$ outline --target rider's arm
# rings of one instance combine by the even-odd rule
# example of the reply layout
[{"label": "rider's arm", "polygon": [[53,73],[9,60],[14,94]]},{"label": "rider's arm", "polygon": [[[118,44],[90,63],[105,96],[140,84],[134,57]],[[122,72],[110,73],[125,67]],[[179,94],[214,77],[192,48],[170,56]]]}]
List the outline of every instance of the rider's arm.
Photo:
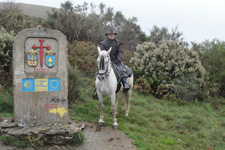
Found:
[{"label": "rider's arm", "polygon": [[117,57],[118,63],[122,63],[123,53],[122,44],[123,43],[119,42],[119,46],[118,53]]},{"label": "rider's arm", "polygon": [[104,45],[104,41],[103,41],[99,43],[99,46],[101,50],[106,50]]}]

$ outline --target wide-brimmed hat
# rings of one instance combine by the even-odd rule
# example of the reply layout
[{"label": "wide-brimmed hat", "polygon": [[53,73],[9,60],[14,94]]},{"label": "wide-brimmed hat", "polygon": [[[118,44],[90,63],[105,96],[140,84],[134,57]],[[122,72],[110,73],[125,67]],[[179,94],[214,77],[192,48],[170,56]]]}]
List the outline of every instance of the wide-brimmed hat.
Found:
[{"label": "wide-brimmed hat", "polygon": [[117,35],[117,31],[116,33],[113,29],[108,30],[105,34],[106,36],[110,34],[112,34]]}]

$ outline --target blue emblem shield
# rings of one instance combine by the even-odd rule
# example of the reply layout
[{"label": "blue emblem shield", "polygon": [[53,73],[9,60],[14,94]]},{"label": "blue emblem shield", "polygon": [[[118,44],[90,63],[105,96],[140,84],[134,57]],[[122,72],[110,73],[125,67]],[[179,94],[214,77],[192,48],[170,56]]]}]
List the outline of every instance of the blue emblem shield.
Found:
[{"label": "blue emblem shield", "polygon": [[55,52],[53,51],[47,51],[45,57],[46,66],[50,68],[54,67],[55,65]]}]

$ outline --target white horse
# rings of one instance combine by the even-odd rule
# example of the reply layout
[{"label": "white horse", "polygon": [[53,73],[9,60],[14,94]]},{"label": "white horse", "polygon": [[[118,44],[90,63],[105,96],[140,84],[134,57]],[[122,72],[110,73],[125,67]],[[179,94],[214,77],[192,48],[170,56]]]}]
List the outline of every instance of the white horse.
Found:
[{"label": "white horse", "polygon": [[[104,109],[103,100],[103,95],[107,95],[110,97],[111,101],[111,108],[113,116],[113,127],[116,128],[118,127],[117,118],[116,118],[118,106],[121,100],[120,96],[119,95],[119,91],[116,95],[117,85],[117,79],[113,69],[111,65],[110,56],[111,48],[107,51],[103,50],[101,51],[100,47],[98,47],[98,51],[99,55],[97,59],[98,67],[98,75],[95,82],[96,88],[97,93],[100,105],[100,115],[99,126],[103,126],[104,122],[103,117],[104,119],[103,112],[103,107]],[[127,83],[132,87],[127,91],[125,91],[123,92],[125,97],[125,107],[124,105],[125,111],[125,116],[128,116],[130,108],[130,98],[132,93],[133,83],[133,74],[132,76],[127,78]],[[117,102],[115,106],[115,100],[116,96],[118,101]],[[122,85],[121,87],[121,91],[123,89]]]}]

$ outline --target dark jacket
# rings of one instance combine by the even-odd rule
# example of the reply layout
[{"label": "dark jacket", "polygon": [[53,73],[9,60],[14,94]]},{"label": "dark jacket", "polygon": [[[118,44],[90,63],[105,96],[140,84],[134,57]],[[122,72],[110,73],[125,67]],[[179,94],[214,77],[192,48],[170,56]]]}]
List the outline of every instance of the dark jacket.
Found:
[{"label": "dark jacket", "polygon": [[111,46],[112,48],[110,55],[111,61],[116,64],[121,64],[122,62],[123,55],[122,42],[117,39],[113,39],[113,40],[106,38],[108,39],[103,40],[105,41],[100,42],[99,47],[100,45],[101,50],[106,50],[107,52],[110,48]]},{"label": "dark jacket", "polygon": [[105,41],[100,42],[99,47],[100,45],[101,50],[105,50],[107,51],[112,47],[111,53],[110,54],[110,58],[112,62],[112,67],[113,67],[117,77],[118,76],[119,76],[118,79],[122,77],[128,77],[132,75],[132,70],[127,66],[122,63],[123,53],[122,44],[123,46],[122,42],[116,39],[114,39],[112,40],[107,38],[107,39],[103,40]]}]

